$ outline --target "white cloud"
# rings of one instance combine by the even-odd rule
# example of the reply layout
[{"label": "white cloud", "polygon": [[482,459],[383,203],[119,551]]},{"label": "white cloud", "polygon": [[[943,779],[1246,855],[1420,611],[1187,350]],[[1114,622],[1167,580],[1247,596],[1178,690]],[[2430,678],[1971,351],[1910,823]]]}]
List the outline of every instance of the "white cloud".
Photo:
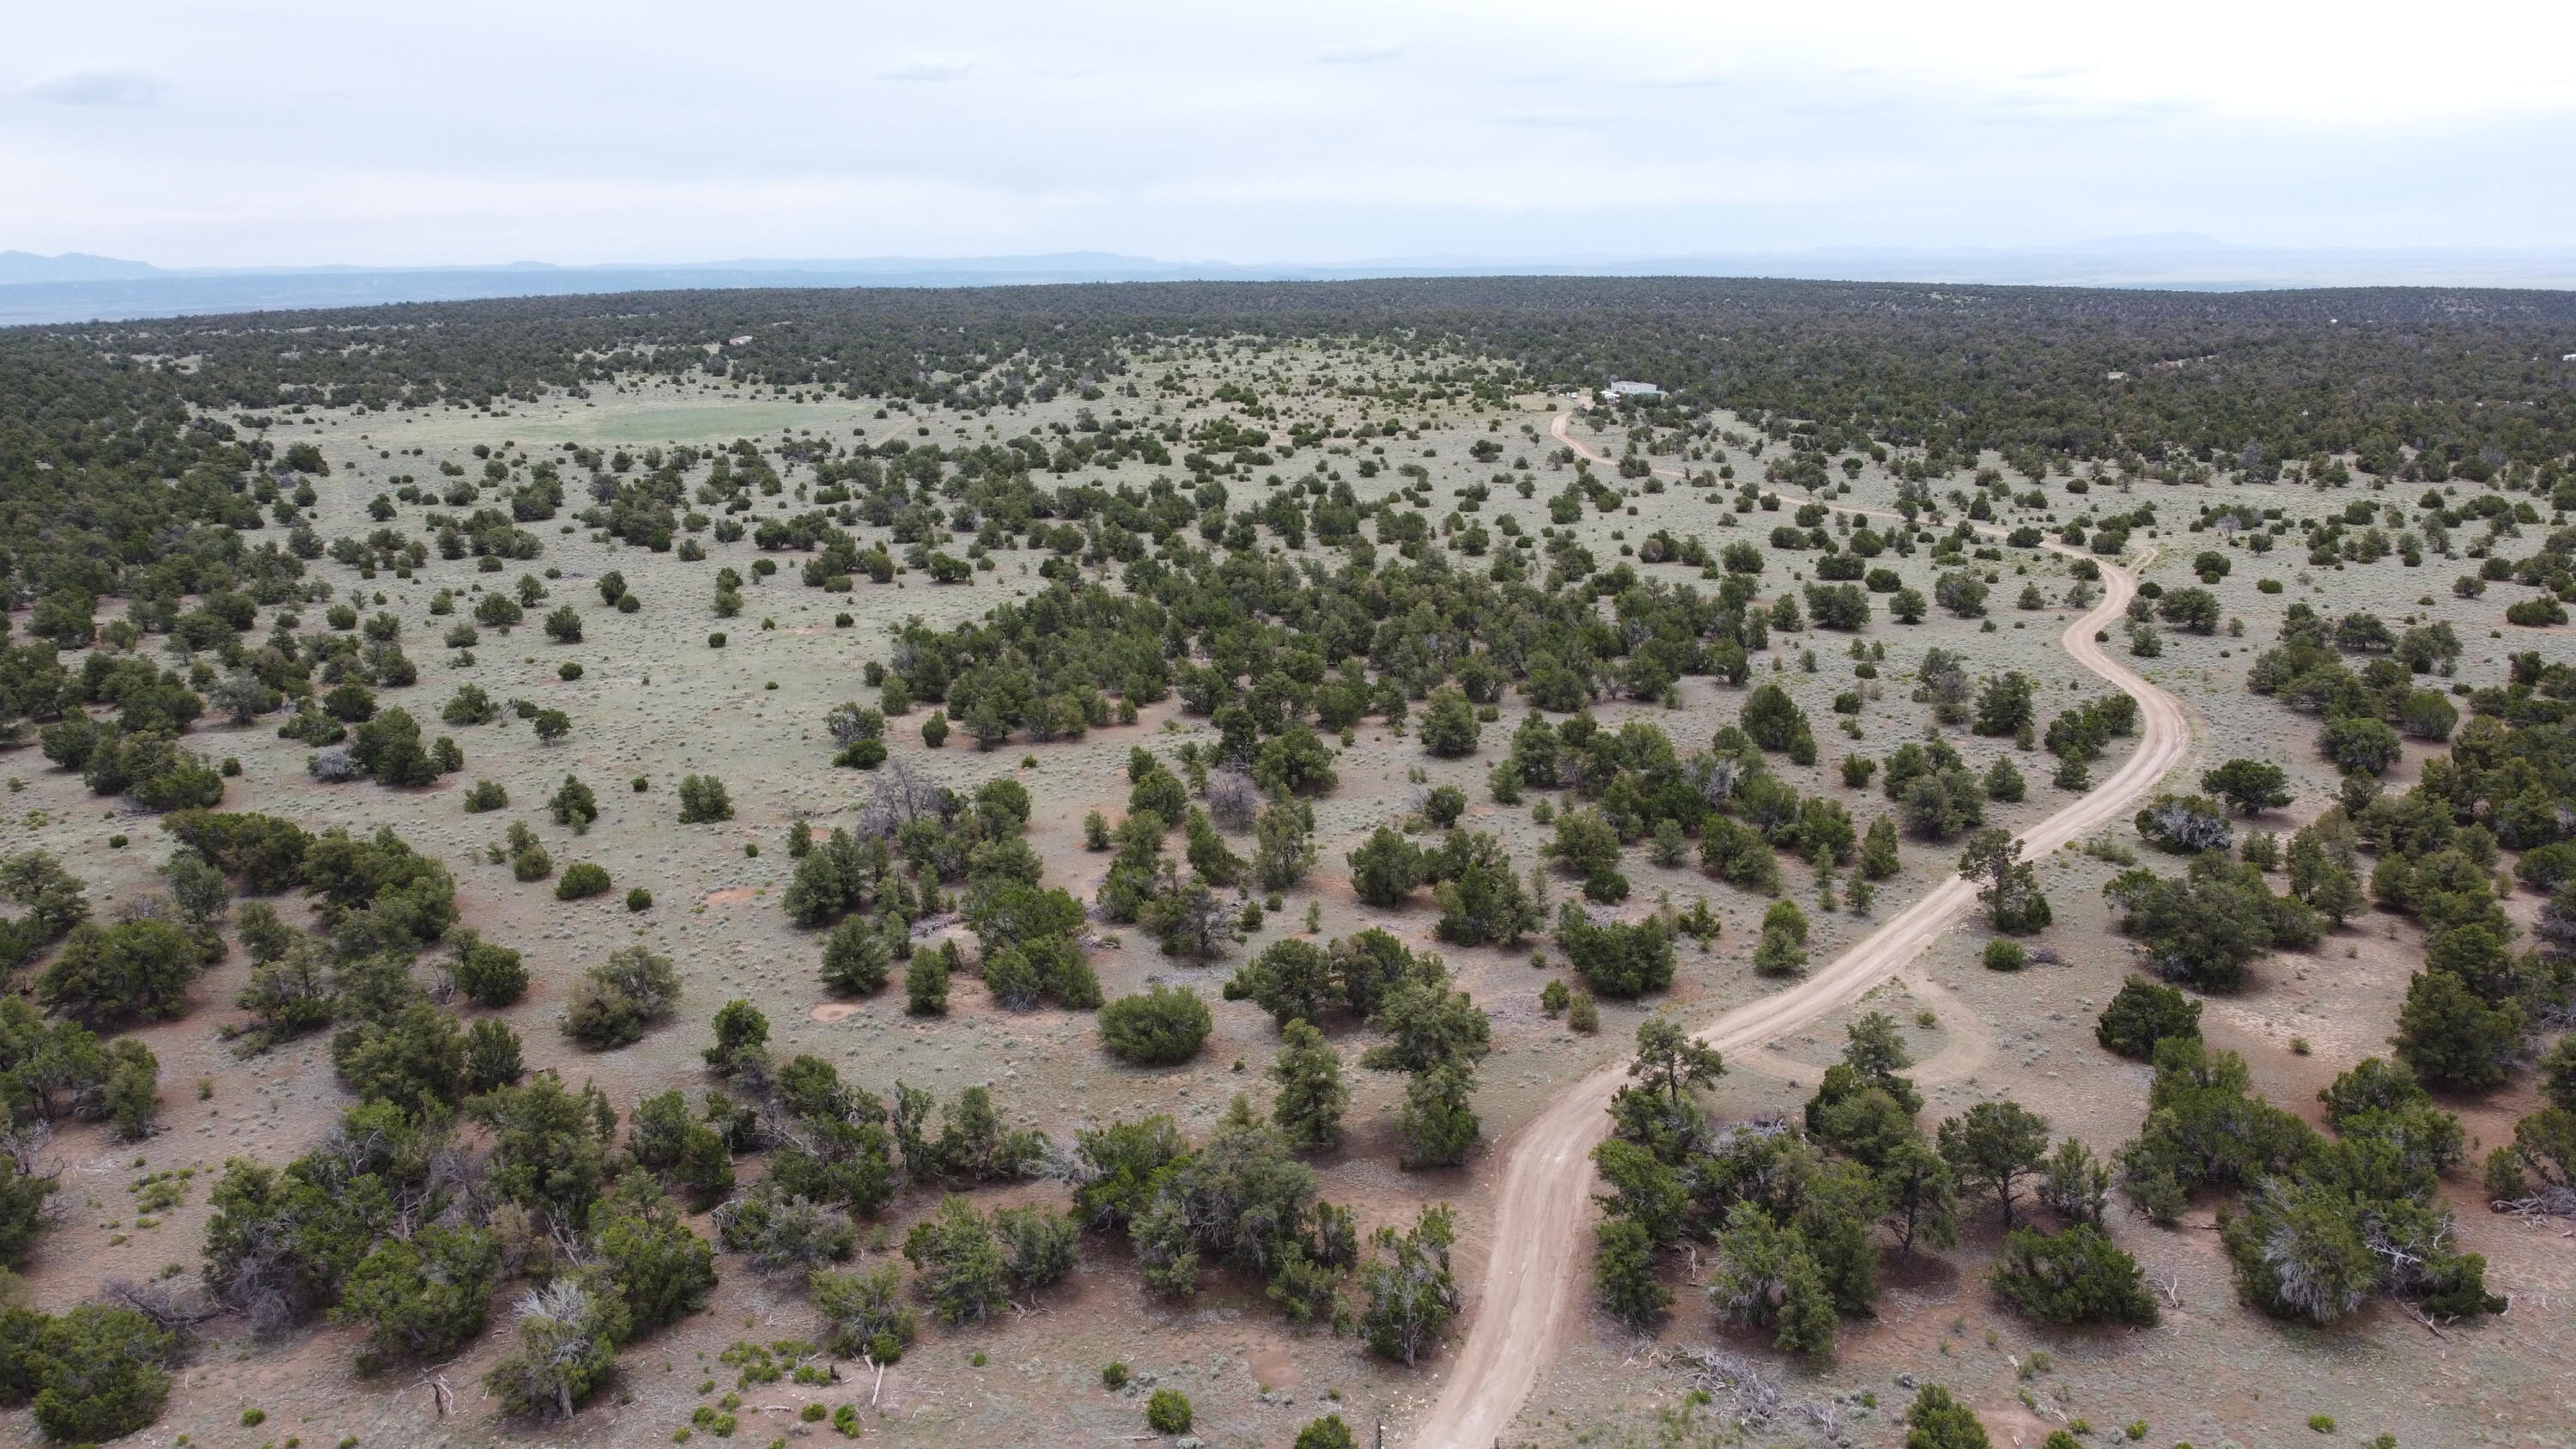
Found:
[{"label": "white cloud", "polygon": [[[0,94],[0,247],[142,256],[165,265],[637,260],[1088,250],[1242,261],[1329,261],[1384,255],[1667,255],[1826,245],[2006,246],[2123,233],[2201,231],[2242,243],[2536,245],[2576,239],[2576,189],[2547,186],[2576,127],[2576,7],[2454,0],[2442,26],[2403,23],[2395,0],[2353,0],[2335,27],[2294,23],[2262,0],[2177,0],[2158,24],[2051,0],[1811,0],[1799,6],[1721,7],[1698,0],[1603,0],[1577,14],[1543,0],[1311,0],[1260,11],[1161,0],[991,0],[970,10],[782,0],[722,9],[682,0],[379,0],[258,0],[256,23],[202,0],[110,0],[97,6],[22,6],[10,25],[13,95]],[[2357,86],[2353,76],[2476,74],[2476,86]],[[177,75],[246,78],[151,106]],[[37,103],[140,106],[85,122]]]},{"label": "white cloud", "polygon": [[62,71],[39,79],[25,87],[27,97],[47,104],[101,107],[144,107],[156,104],[166,89],[157,77],[134,69],[101,68]]},{"label": "white cloud", "polygon": [[973,66],[963,61],[917,60],[894,66],[878,72],[878,78],[891,81],[916,82],[945,82],[963,78],[971,72]]}]

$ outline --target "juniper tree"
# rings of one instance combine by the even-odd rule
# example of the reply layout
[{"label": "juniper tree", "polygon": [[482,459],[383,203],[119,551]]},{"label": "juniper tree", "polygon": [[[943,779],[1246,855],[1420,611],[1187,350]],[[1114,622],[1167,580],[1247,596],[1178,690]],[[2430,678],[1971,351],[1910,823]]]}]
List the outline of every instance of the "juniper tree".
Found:
[{"label": "juniper tree", "polygon": [[1373,1351],[1411,1366],[1459,1310],[1462,1302],[1451,1272],[1449,1251],[1455,1240],[1454,1220],[1446,1205],[1426,1206],[1414,1226],[1400,1234],[1392,1227],[1380,1227],[1373,1240],[1375,1252],[1361,1270],[1359,1286],[1365,1301],[1358,1318],[1358,1329]]},{"label": "juniper tree", "polygon": [[1700,1041],[1670,1018],[1659,1014],[1641,1023],[1636,1032],[1636,1054],[1629,1065],[1627,1076],[1643,1083],[1647,1090],[1663,1093],[1673,1108],[1680,1108],[1685,1091],[1707,1085],[1726,1072],[1719,1050]]},{"label": "juniper tree", "polygon": [[1270,1073],[1278,1088],[1271,1119],[1290,1143],[1303,1150],[1329,1150],[1340,1143],[1342,1117],[1348,1102],[1348,1090],[1341,1078],[1341,1055],[1326,1040],[1321,1031],[1302,1019],[1291,1019],[1283,1025],[1281,1047]]},{"label": "juniper tree", "polygon": [[2035,867],[2022,859],[2022,843],[2005,829],[1990,827],[1977,831],[1967,842],[1957,865],[1960,877],[1980,882],[1978,897],[1987,907],[1990,923],[1997,931],[2012,935],[2032,934],[2047,926],[2052,918],[2049,904],[2038,883]]},{"label": "juniper tree", "polygon": [[1940,1153],[1963,1183],[1991,1193],[1999,1204],[2007,1228],[2014,1224],[2013,1204],[2020,1180],[2039,1169],[2049,1148],[2048,1126],[2045,1120],[2009,1100],[1978,1103],[1962,1115],[1943,1120],[1937,1133]]}]

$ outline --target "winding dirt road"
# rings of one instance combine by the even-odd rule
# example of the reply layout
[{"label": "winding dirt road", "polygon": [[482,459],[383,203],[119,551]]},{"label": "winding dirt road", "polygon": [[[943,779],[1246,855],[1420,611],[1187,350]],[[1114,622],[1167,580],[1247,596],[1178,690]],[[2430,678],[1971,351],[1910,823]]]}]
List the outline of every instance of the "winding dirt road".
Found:
[{"label": "winding dirt road", "polygon": [[[1609,1100],[1624,1077],[1625,1063],[1612,1063],[1573,1086],[1505,1143],[1490,1257],[1469,1332],[1415,1441],[1419,1449],[1493,1449],[1553,1355],[1584,1255],[1583,1230],[1593,1213],[1591,1150],[1607,1133]],[[2122,618],[2137,585],[2133,572],[2105,564],[2103,601],[2067,627],[2061,642],[2074,661],[2138,701],[2141,712],[2140,744],[2121,768],[2089,793],[2022,834],[2035,859],[2123,815],[2183,758],[2189,742],[2189,720],[2179,702],[2109,657],[2094,636]],[[1701,1039],[1730,1055],[1742,1053],[1852,1004],[1913,960],[1975,904],[1974,884],[1953,875],[1842,956],[1789,988],[1723,1014],[1698,1033]],[[1600,465],[1612,460],[1570,436],[1568,413],[1551,422],[1550,434]]]}]

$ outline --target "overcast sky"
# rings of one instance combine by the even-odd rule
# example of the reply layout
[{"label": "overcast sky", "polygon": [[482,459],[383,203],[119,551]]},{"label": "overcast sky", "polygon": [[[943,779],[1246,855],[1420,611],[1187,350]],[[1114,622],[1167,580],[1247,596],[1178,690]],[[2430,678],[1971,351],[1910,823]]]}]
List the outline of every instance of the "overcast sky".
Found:
[{"label": "overcast sky", "polygon": [[574,3],[95,0],[11,7],[0,57],[0,249],[77,250],[183,265],[676,261],[753,257],[957,256],[1095,249],[1182,260],[1330,262],[1403,257],[1645,256],[1820,246],[2018,246],[2143,233],[2200,232],[2238,243],[2341,246],[2576,245],[2576,3],[2185,0],[2122,6],[2050,0],[1792,0],[1775,4],[1390,0],[1262,6],[1135,3]]}]

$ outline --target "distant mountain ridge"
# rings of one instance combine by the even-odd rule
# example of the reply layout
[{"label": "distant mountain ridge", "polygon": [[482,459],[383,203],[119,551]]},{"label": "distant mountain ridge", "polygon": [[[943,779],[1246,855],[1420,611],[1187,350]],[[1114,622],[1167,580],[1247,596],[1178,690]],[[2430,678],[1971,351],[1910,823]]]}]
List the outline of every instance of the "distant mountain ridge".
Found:
[{"label": "distant mountain ridge", "polygon": [[1950,248],[1839,247],[1643,256],[1576,254],[1498,258],[1437,255],[1322,263],[1177,262],[1099,251],[937,258],[896,256],[832,259],[749,258],[701,262],[561,264],[537,261],[402,267],[334,265],[233,268],[162,268],[146,262],[75,253],[52,256],[0,250],[0,325],[523,296],[705,288],[851,286],[971,286],[1200,280],[1236,281],[1499,275],[1724,276],[1889,282],[2236,290],[2379,285],[2576,289],[2576,246],[2516,249],[2242,247],[2199,234],[2157,234],[2024,247]]},{"label": "distant mountain ridge", "polygon": [[19,250],[0,251],[0,285],[46,282],[74,282],[129,279],[167,274],[148,263],[77,253],[46,256]]}]

